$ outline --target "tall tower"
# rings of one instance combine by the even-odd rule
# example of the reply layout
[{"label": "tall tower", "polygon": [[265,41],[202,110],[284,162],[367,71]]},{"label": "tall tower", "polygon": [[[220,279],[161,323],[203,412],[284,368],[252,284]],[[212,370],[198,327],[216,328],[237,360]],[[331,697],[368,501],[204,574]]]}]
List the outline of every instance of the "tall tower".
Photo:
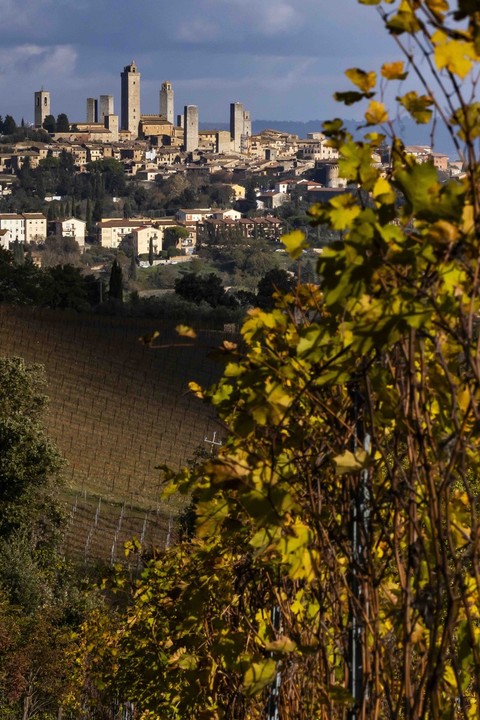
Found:
[{"label": "tall tower", "polygon": [[242,103],[237,102],[230,105],[230,132],[233,145],[233,150],[236,152],[246,152],[246,147],[247,145],[246,138],[251,136],[251,119],[250,112],[245,110]]},{"label": "tall tower", "polygon": [[131,135],[136,138],[138,135],[138,128],[140,120],[140,83],[141,75],[138,71],[134,61],[129,65],[125,66],[121,76],[121,129],[130,131]]},{"label": "tall tower", "polygon": [[87,123],[98,123],[98,102],[96,98],[87,98],[86,105],[86,117]]},{"label": "tall tower", "polygon": [[99,100],[99,121],[104,122],[106,116],[114,114],[114,100],[113,96],[109,95],[100,95]]},{"label": "tall tower", "polygon": [[42,127],[44,121],[47,115],[51,115],[50,106],[50,92],[42,90],[34,93],[34,121],[35,127]]},{"label": "tall tower", "polygon": [[199,122],[198,107],[193,105],[184,106],[184,148],[186,152],[191,152],[198,149],[199,141]]},{"label": "tall tower", "polygon": [[174,93],[172,85],[169,81],[165,81],[162,85],[160,93],[160,115],[166,117],[167,121],[174,124]]}]

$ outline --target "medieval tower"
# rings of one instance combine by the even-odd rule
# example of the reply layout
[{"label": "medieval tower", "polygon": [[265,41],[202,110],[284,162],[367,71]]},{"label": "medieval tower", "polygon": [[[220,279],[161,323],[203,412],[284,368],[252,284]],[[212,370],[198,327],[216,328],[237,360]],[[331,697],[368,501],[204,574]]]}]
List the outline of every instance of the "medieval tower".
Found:
[{"label": "medieval tower", "polygon": [[174,124],[174,93],[172,85],[169,81],[165,81],[162,85],[160,93],[160,115],[166,118],[168,122]]},{"label": "medieval tower", "polygon": [[121,129],[130,131],[132,137],[136,138],[138,135],[138,128],[140,120],[140,81],[141,75],[138,71],[135,63],[133,60],[131,64],[126,66],[121,74]]},{"label": "medieval tower", "polygon": [[34,123],[35,127],[42,127],[44,121],[47,115],[51,115],[50,106],[50,93],[46,91],[42,90],[34,93]]},{"label": "medieval tower", "polygon": [[199,143],[199,121],[198,106],[189,105],[184,107],[184,150],[187,152],[192,152],[198,149]]}]

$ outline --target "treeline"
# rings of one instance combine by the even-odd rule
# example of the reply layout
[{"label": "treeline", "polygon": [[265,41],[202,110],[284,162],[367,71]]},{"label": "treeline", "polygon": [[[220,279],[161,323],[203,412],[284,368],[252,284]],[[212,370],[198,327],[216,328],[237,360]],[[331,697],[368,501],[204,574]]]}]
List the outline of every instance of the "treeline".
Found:
[{"label": "treeline", "polygon": [[70,264],[59,265],[43,269],[36,266],[32,261],[28,254],[24,255],[21,246],[14,248],[15,252],[11,252],[0,248],[0,302],[4,303],[86,311],[99,304],[105,295],[105,289],[102,281],[93,275],[83,275],[80,269]]}]

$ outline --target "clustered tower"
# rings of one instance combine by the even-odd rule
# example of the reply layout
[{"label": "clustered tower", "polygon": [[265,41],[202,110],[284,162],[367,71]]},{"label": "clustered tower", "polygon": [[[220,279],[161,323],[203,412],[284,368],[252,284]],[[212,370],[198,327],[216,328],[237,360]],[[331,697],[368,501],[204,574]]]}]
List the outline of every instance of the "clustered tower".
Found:
[{"label": "clustered tower", "polygon": [[[100,95],[99,100],[95,98],[86,98],[86,118],[88,124],[102,123],[111,132],[114,142],[118,140],[121,131],[128,131],[131,138],[137,138],[142,129],[140,82],[141,76],[134,60],[121,71],[121,111],[120,124],[114,112],[114,99],[112,95]],[[242,103],[236,102],[230,104],[230,132],[222,132],[217,139],[217,152],[227,152],[230,148],[237,152],[244,152],[247,148],[247,138],[251,136],[251,124],[250,113],[246,111]],[[183,128],[184,148],[186,152],[193,152],[199,148],[199,116],[198,107],[194,105],[185,105],[183,114],[177,116],[177,128]],[[160,92],[160,116],[143,116],[158,121],[165,120],[175,128],[174,103],[174,93],[171,81],[163,81]],[[34,114],[36,127],[41,127],[47,115],[50,115],[50,93],[43,90],[35,92],[35,103]]]}]

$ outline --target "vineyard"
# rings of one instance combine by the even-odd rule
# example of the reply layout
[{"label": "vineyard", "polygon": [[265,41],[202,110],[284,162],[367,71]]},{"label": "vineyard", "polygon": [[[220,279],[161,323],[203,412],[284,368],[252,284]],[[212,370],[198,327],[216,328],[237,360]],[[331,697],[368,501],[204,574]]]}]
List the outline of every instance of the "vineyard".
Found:
[{"label": "vineyard", "polygon": [[[188,393],[188,380],[194,380],[204,385],[212,383],[220,369],[207,356],[209,350],[221,341],[220,334],[211,332],[200,333],[196,341],[178,339],[172,324],[149,319],[91,316],[36,309],[2,306],[0,310],[0,339],[2,356],[21,356],[29,363],[40,363],[45,366],[50,402],[46,422],[49,435],[57,444],[66,461],[64,494],[68,519],[65,552],[81,561],[103,560],[112,561],[122,556],[124,541],[134,536],[149,544],[166,545],[176,531],[176,517],[181,506],[180,500],[165,504],[160,498],[162,474],[158,467],[165,464],[176,469],[193,457],[219,429],[212,411]],[[153,347],[139,339],[155,330],[161,332]]]}]

